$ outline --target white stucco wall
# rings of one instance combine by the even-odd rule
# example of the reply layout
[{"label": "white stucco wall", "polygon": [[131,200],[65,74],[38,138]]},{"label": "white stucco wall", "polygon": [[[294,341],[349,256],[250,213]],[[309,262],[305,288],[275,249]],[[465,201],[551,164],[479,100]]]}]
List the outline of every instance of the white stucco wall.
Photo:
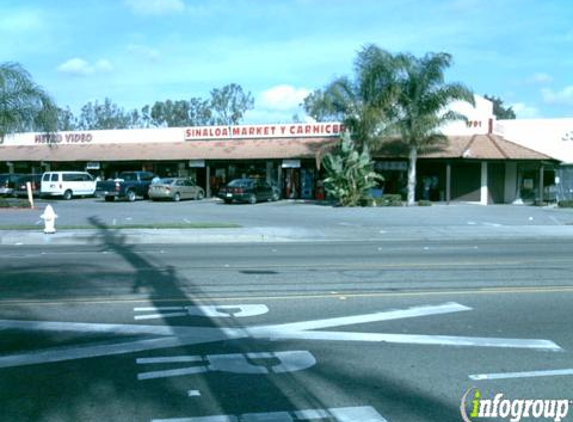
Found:
[{"label": "white stucco wall", "polygon": [[466,102],[457,101],[452,103],[449,108],[450,109],[467,117],[468,123],[461,121],[450,123],[442,128],[442,132],[446,135],[463,135],[486,134],[488,133],[489,123],[490,119],[494,119],[493,110],[493,103],[483,97],[474,94],[475,107]]},{"label": "white stucco wall", "polygon": [[556,118],[552,119],[530,119],[498,120],[494,125],[494,133],[501,135],[506,139],[550,156],[563,162],[569,164],[573,164],[573,118]]}]

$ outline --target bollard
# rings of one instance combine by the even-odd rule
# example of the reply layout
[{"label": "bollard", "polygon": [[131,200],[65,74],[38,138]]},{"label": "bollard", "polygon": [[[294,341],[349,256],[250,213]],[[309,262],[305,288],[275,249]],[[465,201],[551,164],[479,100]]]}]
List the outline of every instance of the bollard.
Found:
[{"label": "bollard", "polygon": [[45,225],[44,232],[46,234],[51,234],[56,233],[55,224],[55,219],[58,218],[57,214],[56,214],[51,205],[47,205],[45,209],[43,214],[39,217],[44,220]]}]

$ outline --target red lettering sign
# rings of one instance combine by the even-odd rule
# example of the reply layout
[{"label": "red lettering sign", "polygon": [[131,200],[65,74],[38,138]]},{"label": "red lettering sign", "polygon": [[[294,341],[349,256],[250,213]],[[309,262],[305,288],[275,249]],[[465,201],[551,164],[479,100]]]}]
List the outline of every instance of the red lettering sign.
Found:
[{"label": "red lettering sign", "polygon": [[276,137],[290,137],[294,136],[301,137],[323,137],[336,136],[344,130],[343,124],[335,123],[308,123],[306,124],[270,125],[219,126],[212,126],[188,128],[184,129],[184,136],[186,140],[213,139],[269,138]]}]

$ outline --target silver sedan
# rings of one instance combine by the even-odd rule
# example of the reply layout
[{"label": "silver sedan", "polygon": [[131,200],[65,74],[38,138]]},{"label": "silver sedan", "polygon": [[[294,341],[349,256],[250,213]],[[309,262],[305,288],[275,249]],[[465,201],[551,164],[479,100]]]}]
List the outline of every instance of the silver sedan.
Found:
[{"label": "silver sedan", "polygon": [[159,181],[151,184],[148,193],[149,198],[153,200],[168,199],[177,202],[183,199],[194,199],[199,200],[204,198],[204,190],[195,184],[192,180],[183,178],[164,178]]}]

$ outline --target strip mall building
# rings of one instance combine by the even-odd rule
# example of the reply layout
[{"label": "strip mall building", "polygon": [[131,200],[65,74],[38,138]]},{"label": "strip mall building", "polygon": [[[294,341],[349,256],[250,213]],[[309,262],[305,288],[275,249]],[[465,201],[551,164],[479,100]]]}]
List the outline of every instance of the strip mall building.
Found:
[{"label": "strip mall building", "polygon": [[[219,187],[233,179],[246,176],[260,177],[280,187],[283,197],[309,199],[321,196],[320,181],[324,176],[320,159],[339,141],[343,126],[339,123],[313,123],[309,124],[288,124],[88,131],[50,134],[24,133],[7,136],[0,146],[0,173],[39,173],[50,170],[86,170],[97,176],[110,178],[125,170],[148,170],[163,176],[185,176],[194,178],[206,191],[207,195],[215,195]],[[442,129],[449,139],[449,145],[421,154],[418,163],[418,197],[438,201],[465,201],[485,204],[500,203],[518,203],[550,198],[555,188],[555,170],[561,162],[573,162],[573,152],[564,155],[564,143],[567,147],[572,143],[561,136],[554,149],[548,148],[547,130],[518,129],[526,126],[527,121],[494,121],[491,102],[476,96],[476,106],[456,105],[451,107],[467,115],[470,122],[451,125]],[[405,193],[407,170],[407,154],[395,143],[389,143],[373,153],[376,163],[376,170],[385,176],[384,193]],[[573,129],[573,119],[569,121],[554,132]]]}]

